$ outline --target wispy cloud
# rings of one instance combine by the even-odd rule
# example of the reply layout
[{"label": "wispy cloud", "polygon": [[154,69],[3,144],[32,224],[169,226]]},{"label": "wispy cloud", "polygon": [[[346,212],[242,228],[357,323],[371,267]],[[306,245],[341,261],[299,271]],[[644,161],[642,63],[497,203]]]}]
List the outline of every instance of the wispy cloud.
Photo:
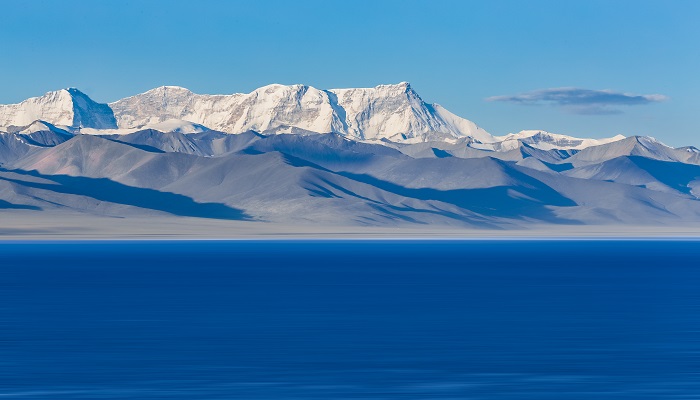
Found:
[{"label": "wispy cloud", "polygon": [[568,87],[543,89],[512,95],[495,96],[485,99],[489,101],[507,102],[525,105],[552,105],[564,107],[568,111],[578,114],[591,115],[617,114],[622,113],[618,106],[632,106],[649,104],[668,100],[667,96],[659,94],[638,95],[608,90],[594,90]]}]

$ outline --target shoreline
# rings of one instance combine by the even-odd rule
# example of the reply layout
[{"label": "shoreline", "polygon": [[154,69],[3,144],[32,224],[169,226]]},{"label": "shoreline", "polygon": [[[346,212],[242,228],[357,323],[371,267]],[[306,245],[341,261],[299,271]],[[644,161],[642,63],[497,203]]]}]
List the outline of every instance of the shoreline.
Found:
[{"label": "shoreline", "polygon": [[552,225],[535,224],[501,229],[485,229],[468,227],[406,224],[391,226],[369,226],[299,223],[235,221],[163,216],[145,216],[111,217],[70,213],[62,214],[40,214],[24,212],[1,212],[0,217],[0,242],[33,241],[196,241],[200,240],[219,241],[239,240],[246,241],[292,241],[296,240],[331,241],[337,240],[428,241],[432,240],[453,241],[502,240],[545,240],[549,241],[570,240],[700,240],[700,226],[640,225]]}]

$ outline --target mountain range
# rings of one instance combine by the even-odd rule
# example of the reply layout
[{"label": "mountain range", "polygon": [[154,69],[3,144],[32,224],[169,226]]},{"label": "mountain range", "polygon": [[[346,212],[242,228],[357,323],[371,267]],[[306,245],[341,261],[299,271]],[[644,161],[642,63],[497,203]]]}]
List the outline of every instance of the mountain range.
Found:
[{"label": "mountain range", "polygon": [[268,85],[247,94],[201,95],[180,87],[164,86],[108,104],[97,103],[75,88],[59,90],[15,104],[0,106],[0,212],[48,215],[72,213],[119,218],[152,215],[255,221],[262,223],[392,226],[451,226],[501,229],[539,224],[583,225],[638,224],[670,226],[700,222],[700,151],[694,147],[671,148],[650,137],[636,136],[586,140],[532,129],[498,137],[436,104],[425,103],[407,82],[370,88],[320,90],[306,85]]}]

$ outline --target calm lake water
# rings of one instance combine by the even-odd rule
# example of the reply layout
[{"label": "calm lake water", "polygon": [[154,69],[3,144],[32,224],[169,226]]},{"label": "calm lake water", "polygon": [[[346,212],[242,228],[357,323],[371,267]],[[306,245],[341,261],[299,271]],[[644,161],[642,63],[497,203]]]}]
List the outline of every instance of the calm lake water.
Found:
[{"label": "calm lake water", "polygon": [[700,241],[252,241],[200,242],[98,242],[0,243],[0,399],[592,399],[700,399]]}]

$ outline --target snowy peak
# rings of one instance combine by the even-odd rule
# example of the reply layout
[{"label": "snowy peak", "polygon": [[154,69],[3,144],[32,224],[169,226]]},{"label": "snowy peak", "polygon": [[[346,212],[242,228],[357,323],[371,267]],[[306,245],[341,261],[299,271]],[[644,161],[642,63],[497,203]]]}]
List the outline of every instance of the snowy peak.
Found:
[{"label": "snowy peak", "polygon": [[20,127],[28,126],[37,120],[46,120],[58,125],[72,125],[73,121],[73,109],[71,96],[67,89],[52,91],[45,94],[43,96],[30,98],[19,103],[7,105],[0,105],[0,126],[7,127],[15,126]]},{"label": "snowy peak", "polygon": [[182,96],[187,96],[193,94],[190,90],[182,87],[176,86],[159,86],[161,87],[154,88],[142,94],[143,95],[148,95],[152,97],[157,97],[164,98]]},{"label": "snowy peak", "polygon": [[495,139],[503,150],[510,150],[516,148],[520,142],[539,149],[544,150],[560,149],[567,150],[581,150],[590,147],[615,142],[625,139],[625,136],[619,135],[609,138],[599,139],[584,139],[538,130],[524,130],[514,134],[513,133],[503,136],[495,137]]},{"label": "snowy peak", "polygon": [[219,95],[200,95],[183,88],[165,86],[109,104],[114,111],[119,128],[137,128],[173,119],[189,121],[216,130],[229,133],[239,133],[251,130],[269,134],[288,133],[338,133],[356,140],[375,140],[388,139],[404,141],[421,141],[428,135],[439,134],[443,137],[454,138],[472,136],[480,140],[490,140],[491,136],[470,121],[458,117],[441,108],[426,104],[407,82],[391,85],[381,85],[371,88],[338,89],[320,90],[311,86],[271,84],[245,94]]},{"label": "snowy peak", "polygon": [[66,130],[59,128],[52,124],[45,121],[37,120],[26,126],[18,127],[11,127],[8,130],[9,133],[24,135],[29,135],[40,132],[53,132],[61,134],[69,135],[71,133]]},{"label": "snowy peak", "polygon": [[71,88],[46,93],[42,96],[30,98],[20,103],[7,105],[0,105],[0,126],[7,127],[20,127],[27,126],[38,120],[45,121],[54,125],[64,126],[72,128],[91,128],[100,129],[117,128],[113,112],[108,105],[95,102],[79,90]]},{"label": "snowy peak", "polygon": [[632,136],[620,140],[608,143],[606,145],[594,146],[587,148],[572,156],[569,160],[574,166],[578,166],[592,164],[625,156],[637,156],[662,161],[671,161],[688,162],[688,154],[685,150],[672,148],[650,137],[640,136]]},{"label": "snowy peak", "polygon": [[164,91],[183,92],[192,92],[188,89],[180,86],[169,85],[165,85],[157,88],[151,89],[154,91]]},{"label": "snowy peak", "polygon": [[470,136],[473,132],[461,130],[459,126],[449,123],[429,105],[425,103],[406,81],[395,85],[380,85],[373,88],[347,89],[332,89],[327,92],[334,94],[336,106],[345,116],[345,134],[358,139],[371,140],[389,139],[395,141],[423,141],[426,135],[436,132],[441,133],[448,137],[455,138]]},{"label": "snowy peak", "polygon": [[495,138],[473,122],[453,114],[440,105],[426,103],[408,82],[365,88],[330,89],[324,90],[301,84],[292,85],[270,84],[249,92],[226,95],[202,95],[178,86],[161,86],[109,104],[98,104],[76,88],[59,90],[15,104],[0,106],[0,131],[16,131],[18,127],[27,127],[35,121],[43,121],[64,130],[89,134],[127,134],[146,129],[180,133],[195,133],[210,130],[233,134],[253,131],[265,134],[317,134],[336,133],[353,140],[381,143],[411,144],[433,142],[456,144],[463,143],[469,147],[491,151],[510,151],[525,145],[545,151],[555,149],[576,151],[621,140],[621,135],[606,139],[582,139],[541,131],[524,131]]}]

